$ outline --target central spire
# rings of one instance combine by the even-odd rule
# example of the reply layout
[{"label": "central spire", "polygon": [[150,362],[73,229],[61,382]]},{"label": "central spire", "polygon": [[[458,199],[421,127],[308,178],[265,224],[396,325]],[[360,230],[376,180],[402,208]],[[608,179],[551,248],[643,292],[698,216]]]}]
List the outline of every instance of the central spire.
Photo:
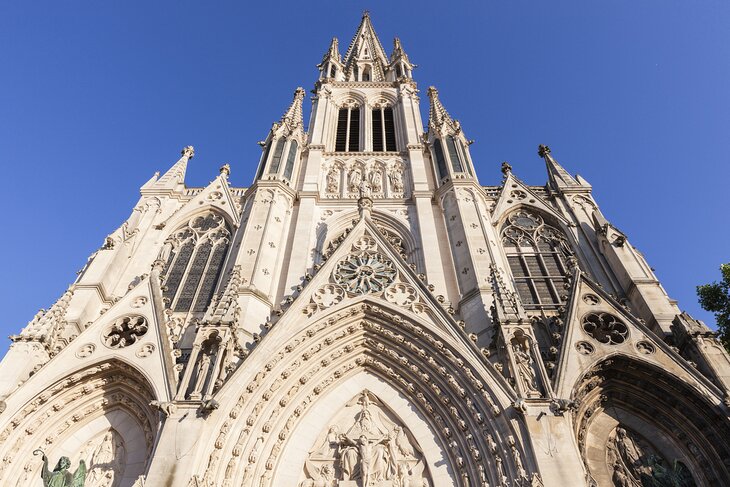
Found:
[{"label": "central spire", "polygon": [[385,81],[385,74],[388,64],[387,56],[380,42],[371,22],[369,12],[365,11],[356,33],[351,42],[344,59],[346,81]]}]

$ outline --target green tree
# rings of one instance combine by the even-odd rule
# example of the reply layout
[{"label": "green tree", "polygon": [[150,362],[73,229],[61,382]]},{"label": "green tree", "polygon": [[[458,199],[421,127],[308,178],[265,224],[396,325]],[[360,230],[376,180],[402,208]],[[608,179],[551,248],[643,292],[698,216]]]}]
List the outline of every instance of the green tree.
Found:
[{"label": "green tree", "polygon": [[730,354],[730,263],[720,265],[722,278],[721,282],[715,282],[708,284],[697,286],[697,293],[699,298],[699,302],[703,309],[715,313],[716,320],[718,328],[719,338]]}]

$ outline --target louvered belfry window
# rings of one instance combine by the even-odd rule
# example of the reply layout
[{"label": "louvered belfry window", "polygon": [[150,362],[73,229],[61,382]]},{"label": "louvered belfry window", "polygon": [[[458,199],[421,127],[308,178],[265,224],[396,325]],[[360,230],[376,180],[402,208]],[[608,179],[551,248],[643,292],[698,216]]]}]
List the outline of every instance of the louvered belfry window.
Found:
[{"label": "louvered belfry window", "polygon": [[175,232],[165,241],[160,257],[166,263],[163,275],[165,280],[163,294],[172,310],[178,312],[204,312],[210,303],[224,263],[230,239],[230,233],[223,217],[211,212],[193,218],[186,225]]},{"label": "louvered belfry window", "polygon": [[377,152],[390,151],[396,151],[396,141],[393,110],[391,107],[379,107],[372,110],[372,133],[373,151]]},{"label": "louvered belfry window", "polygon": [[510,214],[502,231],[502,241],[516,287],[523,304],[527,310],[533,310],[557,307],[563,303],[563,297],[566,293],[565,285],[568,272],[566,261],[571,255],[569,244],[561,231],[545,223],[539,214],[522,209]]},{"label": "louvered belfry window", "polygon": [[340,109],[338,113],[338,121],[336,131],[335,152],[356,152],[360,150],[360,111],[359,107],[346,107]]},{"label": "louvered belfry window", "polygon": [[446,142],[447,148],[451,162],[452,168],[455,173],[459,173],[463,172],[463,166],[458,152],[456,146],[455,142],[454,137],[450,136],[446,138]]}]

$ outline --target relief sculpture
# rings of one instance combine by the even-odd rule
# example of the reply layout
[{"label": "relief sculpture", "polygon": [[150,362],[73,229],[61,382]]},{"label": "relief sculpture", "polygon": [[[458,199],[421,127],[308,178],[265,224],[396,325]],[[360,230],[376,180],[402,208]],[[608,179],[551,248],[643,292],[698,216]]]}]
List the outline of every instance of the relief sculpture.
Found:
[{"label": "relief sculpture", "polygon": [[318,440],[304,464],[304,478],[299,487],[430,487],[430,476],[421,451],[410,433],[374,394],[365,390],[346,405],[336,420]]}]

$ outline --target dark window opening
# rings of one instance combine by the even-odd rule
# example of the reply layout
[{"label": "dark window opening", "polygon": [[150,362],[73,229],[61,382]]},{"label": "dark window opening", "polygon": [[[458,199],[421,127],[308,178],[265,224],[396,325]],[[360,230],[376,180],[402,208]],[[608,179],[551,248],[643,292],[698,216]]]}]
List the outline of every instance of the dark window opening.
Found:
[{"label": "dark window opening", "polygon": [[452,168],[455,173],[459,173],[463,172],[463,168],[455,143],[454,138],[450,136],[446,139],[447,149],[451,160]]},{"label": "dark window opening", "polygon": [[290,147],[285,167],[283,177],[286,179],[290,180],[293,172],[293,168],[297,152],[298,147],[298,143],[295,141],[291,141]]},{"label": "dark window opening", "polygon": [[442,180],[447,177],[448,173],[446,166],[445,159],[441,143],[439,139],[434,140],[434,151],[438,170],[439,180]]},{"label": "dark window opening", "polygon": [[284,138],[280,138],[277,142],[276,148],[275,148],[270,167],[269,174],[274,174],[278,172],[280,166],[282,155],[286,141]]}]

